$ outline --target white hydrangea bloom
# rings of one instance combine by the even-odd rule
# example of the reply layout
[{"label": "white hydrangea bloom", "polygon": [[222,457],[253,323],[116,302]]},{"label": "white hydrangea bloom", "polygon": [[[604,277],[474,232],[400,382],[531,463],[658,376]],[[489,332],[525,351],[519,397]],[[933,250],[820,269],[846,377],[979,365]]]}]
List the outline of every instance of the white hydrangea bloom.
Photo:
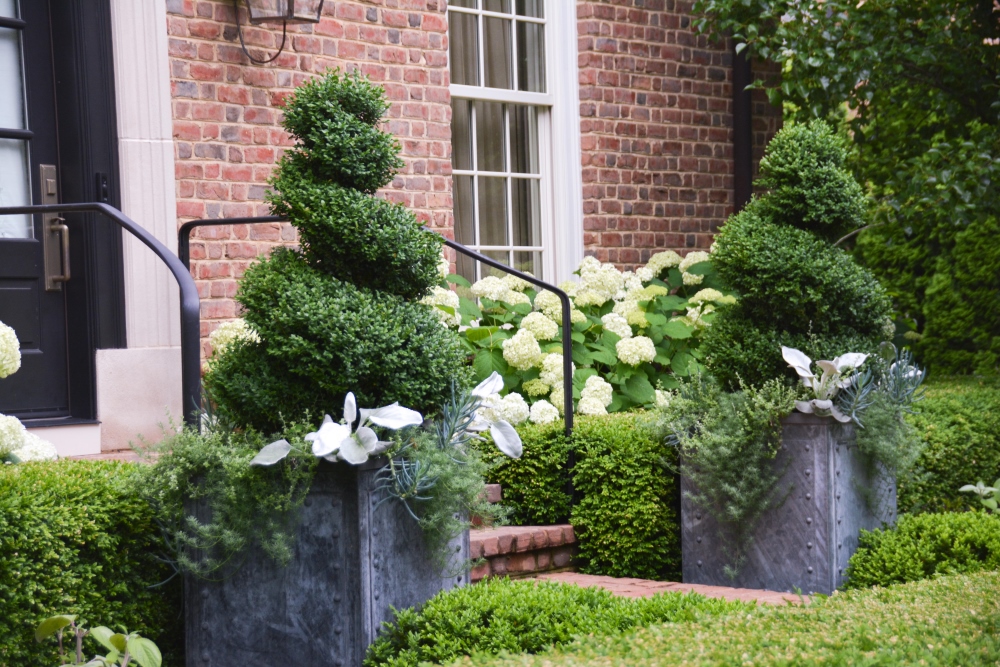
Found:
[{"label": "white hydrangea bloom", "polygon": [[534,335],[528,329],[521,329],[511,338],[502,342],[503,358],[511,365],[518,370],[527,370],[538,364],[542,357],[541,349]]},{"label": "white hydrangea bloom", "polygon": [[700,329],[709,327],[710,323],[704,320],[704,316],[715,311],[715,306],[709,303],[687,309],[687,315],[682,317],[672,318],[689,326]]},{"label": "white hydrangea bloom", "polygon": [[567,280],[562,282],[557,285],[559,289],[566,293],[569,297],[573,298],[579,289],[579,283],[571,280]]},{"label": "white hydrangea bloom", "polygon": [[705,277],[701,275],[684,272],[682,275],[682,281],[685,286],[693,286],[701,284]]},{"label": "white hydrangea bloom", "polygon": [[662,409],[668,407],[673,397],[673,393],[666,391],[657,389],[655,392],[655,402],[657,407]]},{"label": "white hydrangea bloom", "polygon": [[480,298],[487,298],[496,301],[504,300],[503,298],[510,289],[504,282],[502,278],[495,276],[488,276],[472,284],[471,290],[474,295]]},{"label": "white hydrangea bloom", "polygon": [[[460,303],[458,294],[448,289],[443,288],[439,286],[434,286],[430,294],[421,299],[420,302],[433,308],[434,313],[439,317],[445,326],[454,327],[461,325],[461,316],[458,312]],[[453,309],[454,313],[450,313],[436,306],[444,306]]]},{"label": "white hydrangea bloom", "polygon": [[607,407],[613,401],[613,389],[612,385],[599,376],[594,375],[588,378],[581,393],[581,401],[590,398],[597,400],[603,407]]},{"label": "white hydrangea bloom", "polygon": [[[517,292],[522,292],[532,286],[529,282],[511,274],[506,274],[502,279],[505,285],[511,290]],[[529,272],[528,275],[532,275]]]},{"label": "white hydrangea bloom", "polygon": [[647,263],[646,267],[656,276],[660,275],[663,270],[677,266],[681,263],[682,259],[679,254],[671,250],[667,250],[653,255]]},{"label": "white hydrangea bloom", "polygon": [[511,290],[507,290],[501,300],[511,305],[526,304],[531,304],[531,300],[529,296],[521,292]]},{"label": "white hydrangea bloom", "polygon": [[561,416],[564,415],[565,409],[564,403],[565,401],[565,396],[562,384],[554,385],[550,395],[549,400]]},{"label": "white hydrangea bloom", "polygon": [[687,271],[689,268],[698,263],[709,261],[711,258],[709,252],[699,251],[694,251],[685,256],[678,266],[679,269],[682,273]]},{"label": "white hydrangea bloom", "polygon": [[613,312],[607,314],[602,317],[602,321],[604,329],[617,335],[621,338],[630,338],[633,334],[631,327],[625,317]]},{"label": "white hydrangea bloom", "polygon": [[[553,388],[562,387],[564,377],[563,368],[564,359],[562,353],[549,353],[541,360],[540,375],[540,380]],[[571,368],[575,374],[575,364],[571,364]]]},{"label": "white hydrangea bloom", "polygon": [[30,432],[25,431],[23,443],[20,447],[12,452],[21,462],[36,461],[46,461],[58,459],[56,447],[51,443]]},{"label": "white hydrangea bloom", "polygon": [[524,392],[533,397],[548,395],[552,388],[540,379],[533,379],[524,382],[522,386]]},{"label": "white hydrangea bloom", "polygon": [[450,260],[443,255],[439,261],[438,267],[438,271],[439,275],[442,280],[446,279],[451,272],[450,270],[451,266]]},{"label": "white hydrangea bloom", "polygon": [[558,327],[555,322],[540,312],[532,312],[525,316],[521,321],[520,328],[527,329],[534,335],[537,340],[551,340],[556,338],[558,334]]},{"label": "white hydrangea bloom", "polygon": [[652,362],[656,355],[655,347],[651,339],[645,336],[637,336],[631,338],[620,340],[616,345],[616,350],[618,358],[623,362],[632,366],[637,366],[644,362]]},{"label": "white hydrangea bloom", "polygon": [[19,343],[15,331],[9,326],[0,321],[0,378],[4,378],[16,372],[21,367],[21,355],[19,347]]},{"label": "white hydrangea bloom", "polygon": [[626,272],[623,274],[624,278],[624,292],[634,292],[643,289],[643,279],[636,273],[630,272]]},{"label": "white hydrangea bloom", "polygon": [[245,340],[253,342],[260,342],[260,336],[248,325],[244,319],[240,318],[223,323],[223,324],[210,334],[209,339],[212,346],[213,354],[217,355],[222,353],[231,345],[240,340]]},{"label": "white hydrangea bloom", "polygon": [[593,257],[586,257],[580,266],[581,286],[574,299],[577,306],[600,306],[613,298],[624,287],[625,277],[613,264],[608,263],[602,264]]},{"label": "white hydrangea bloom", "polygon": [[646,283],[652,280],[656,275],[652,269],[647,266],[645,267],[641,267],[636,270],[635,274],[641,282]]},{"label": "white hydrangea bloom", "polygon": [[560,418],[560,411],[548,401],[540,400],[531,405],[530,412],[530,422],[537,424],[546,424],[554,422]]},{"label": "white hydrangea bloom", "polygon": [[719,302],[725,297],[720,291],[710,288],[706,288],[701,290],[687,300],[691,304],[701,304],[707,302]]},{"label": "white hydrangea bloom", "polygon": [[536,296],[534,302],[535,311],[539,311],[555,322],[561,322],[562,310],[561,300],[556,294],[547,290],[542,290]]},{"label": "white hydrangea bloom", "polygon": [[625,318],[628,324],[636,326],[640,328],[645,328],[648,324],[643,311],[637,301],[629,299],[615,304],[612,312]]},{"label": "white hydrangea bloom", "polygon": [[577,413],[584,415],[607,415],[606,406],[601,403],[600,400],[592,396],[582,397],[577,406]]},{"label": "white hydrangea bloom", "polygon": [[587,319],[586,315],[581,311],[576,309],[572,309],[570,315],[571,323],[578,323],[585,322]]},{"label": "white hydrangea bloom", "polygon": [[520,424],[527,420],[529,416],[529,407],[522,395],[515,392],[511,392],[500,400],[498,405],[494,409],[500,418],[514,425]]},{"label": "white hydrangea bloom", "polygon": [[23,425],[16,417],[0,415],[0,455],[4,455],[13,451],[21,447],[23,443],[26,431]]}]

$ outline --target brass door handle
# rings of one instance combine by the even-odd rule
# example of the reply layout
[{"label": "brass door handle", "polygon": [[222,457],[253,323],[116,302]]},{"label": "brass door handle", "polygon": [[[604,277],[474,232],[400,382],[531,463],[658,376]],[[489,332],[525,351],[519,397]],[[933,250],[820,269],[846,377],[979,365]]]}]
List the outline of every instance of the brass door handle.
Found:
[{"label": "brass door handle", "polygon": [[70,248],[69,229],[62,217],[56,217],[50,222],[48,233],[59,233],[61,238],[62,273],[50,277],[51,282],[65,282],[69,281],[71,277],[70,258]]}]

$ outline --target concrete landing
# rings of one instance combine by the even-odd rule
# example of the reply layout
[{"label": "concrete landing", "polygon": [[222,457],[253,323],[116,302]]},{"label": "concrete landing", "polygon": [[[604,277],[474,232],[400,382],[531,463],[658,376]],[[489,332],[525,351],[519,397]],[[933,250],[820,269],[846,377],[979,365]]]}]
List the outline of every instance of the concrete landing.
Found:
[{"label": "concrete landing", "polygon": [[678,592],[682,593],[693,592],[712,598],[720,598],[728,600],[755,601],[759,603],[780,605],[809,603],[808,596],[800,596],[793,594],[770,591],[657,581],[589,575],[572,572],[558,572],[552,573],[540,574],[533,578],[579,585],[583,587],[601,587],[616,595],[627,597],[650,597],[658,593],[671,592]]}]

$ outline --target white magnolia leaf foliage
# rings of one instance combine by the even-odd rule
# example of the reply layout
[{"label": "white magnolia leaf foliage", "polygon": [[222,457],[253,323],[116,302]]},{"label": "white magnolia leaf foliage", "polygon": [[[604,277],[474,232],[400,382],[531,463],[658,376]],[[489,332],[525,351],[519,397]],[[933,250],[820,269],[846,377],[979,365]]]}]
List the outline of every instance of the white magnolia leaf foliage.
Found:
[{"label": "white magnolia leaf foliage", "polygon": [[418,426],[423,423],[423,418],[419,412],[401,406],[397,403],[371,410],[362,410],[362,422],[369,422],[382,427],[398,430],[410,426]]},{"label": "white magnolia leaf foliage", "polygon": [[283,439],[271,443],[263,448],[250,462],[250,466],[270,466],[275,464],[286,458],[291,450],[291,445],[287,440]]},{"label": "white magnolia leaf foliage", "polygon": [[523,445],[521,440],[515,429],[507,421],[501,420],[492,423],[490,426],[490,432],[496,445],[501,452],[510,458],[517,459],[523,454]]},{"label": "white magnolia leaf foliage", "polygon": [[833,399],[840,390],[852,384],[855,376],[850,374],[846,379],[843,374],[858,369],[867,359],[869,355],[861,353],[846,353],[831,360],[819,360],[814,363],[823,373],[818,379],[812,371],[812,360],[798,349],[781,346],[783,359],[796,371],[805,387],[811,389],[815,398],[808,401],[796,401],[796,409],[803,413],[832,417],[842,423],[851,422],[851,417],[841,412],[833,403]]}]

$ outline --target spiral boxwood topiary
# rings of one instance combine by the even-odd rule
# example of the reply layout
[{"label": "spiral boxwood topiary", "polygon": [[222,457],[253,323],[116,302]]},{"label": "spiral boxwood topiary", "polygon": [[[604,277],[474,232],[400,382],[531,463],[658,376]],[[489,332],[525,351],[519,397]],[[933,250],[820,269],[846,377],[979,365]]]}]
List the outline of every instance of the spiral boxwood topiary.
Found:
[{"label": "spiral boxwood topiary", "polygon": [[428,306],[416,302],[440,279],[437,273],[443,239],[423,228],[408,210],[375,197],[372,192],[389,182],[400,164],[396,140],[376,127],[388,107],[382,90],[359,75],[334,72],[301,87],[285,107],[284,127],[300,141],[283,158],[272,181],[271,206],[274,213],[287,216],[299,230],[302,250],[279,250],[247,271],[236,297],[244,309],[246,321],[259,334],[259,342],[247,340],[229,346],[212,360],[204,381],[220,415],[235,426],[249,426],[264,432],[276,432],[286,423],[319,418],[353,391],[362,406],[373,407],[397,401],[421,412],[433,411],[449,397],[454,380],[462,385],[468,375],[457,336],[443,326]]},{"label": "spiral boxwood topiary", "polygon": [[819,122],[803,126],[787,126],[772,141],[762,162],[763,183],[773,188],[728,221],[717,238],[713,260],[720,277],[739,293],[739,303],[717,317],[705,340],[708,365],[713,374],[733,390],[742,384],[759,385],[777,376],[794,377],[781,357],[780,345],[795,347],[813,358],[828,359],[848,351],[873,352],[880,342],[892,337],[891,301],[877,280],[848,254],[830,243],[834,236],[856,224],[861,215],[860,188],[843,165],[846,154],[828,128]]}]

